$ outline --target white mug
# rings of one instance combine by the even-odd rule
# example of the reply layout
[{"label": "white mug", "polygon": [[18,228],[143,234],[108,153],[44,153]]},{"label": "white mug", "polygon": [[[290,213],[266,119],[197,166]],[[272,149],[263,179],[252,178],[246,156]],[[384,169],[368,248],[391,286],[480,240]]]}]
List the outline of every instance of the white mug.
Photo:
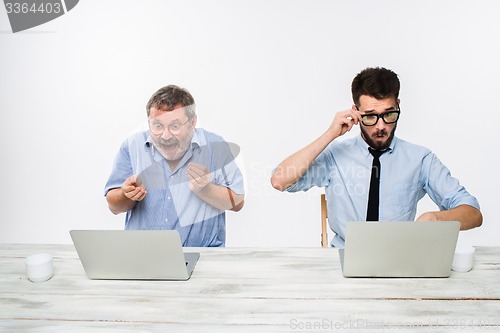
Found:
[{"label": "white mug", "polygon": [[52,277],[53,273],[53,255],[46,253],[39,253],[27,257],[25,261],[26,274],[29,280],[33,282],[43,282],[48,280]]},{"label": "white mug", "polygon": [[471,246],[457,245],[452,264],[452,270],[456,272],[467,272],[471,270],[473,266],[474,258],[475,248]]}]

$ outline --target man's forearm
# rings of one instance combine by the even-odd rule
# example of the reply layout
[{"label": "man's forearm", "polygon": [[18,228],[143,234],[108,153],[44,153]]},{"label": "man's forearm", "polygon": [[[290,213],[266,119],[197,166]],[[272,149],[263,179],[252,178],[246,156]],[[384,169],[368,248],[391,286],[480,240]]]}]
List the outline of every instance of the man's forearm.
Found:
[{"label": "man's forearm", "polygon": [[271,183],[274,188],[280,191],[283,191],[296,182],[305,174],[307,170],[318,156],[332,140],[332,136],[327,132],[307,146],[298,151],[287,158],[281,163],[278,166],[273,173],[271,179]]},{"label": "man's forearm", "polygon": [[462,230],[466,230],[481,226],[483,218],[481,212],[476,208],[469,205],[463,204],[452,209],[448,210],[434,212],[430,212],[422,214],[416,221],[423,221],[427,220],[434,221],[459,221],[461,225],[460,228]]},{"label": "man's forearm", "polygon": [[461,223],[461,230],[466,230],[481,226],[482,224],[482,216],[481,212],[477,209],[469,205],[461,205],[457,207],[447,211],[438,212],[441,214],[440,219],[456,220]]},{"label": "man's forearm", "polygon": [[111,212],[116,215],[127,211],[133,208],[136,202],[126,197],[123,192],[121,188],[116,188],[108,191],[106,195],[106,199],[108,203],[108,206]]},{"label": "man's forearm", "polygon": [[202,191],[195,192],[198,197],[212,206],[218,209],[223,210],[232,210],[237,211],[241,209],[243,205],[244,199],[244,194],[236,194],[229,188],[211,183],[210,183],[201,190]]}]

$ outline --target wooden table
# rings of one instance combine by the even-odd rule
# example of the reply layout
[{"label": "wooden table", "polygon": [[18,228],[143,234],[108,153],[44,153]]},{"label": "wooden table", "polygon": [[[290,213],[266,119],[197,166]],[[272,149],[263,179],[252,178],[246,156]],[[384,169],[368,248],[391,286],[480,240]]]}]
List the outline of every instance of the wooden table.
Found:
[{"label": "wooden table", "polygon": [[[0,332],[241,332],[329,332],[336,331],[365,332],[370,329],[412,332],[483,331],[500,332],[500,247],[476,247],[475,266],[469,273],[452,273],[450,278],[432,279],[350,279],[342,277],[337,249],[327,248],[259,248],[186,249],[201,252],[201,256],[190,281],[107,281],[87,279],[73,245],[0,245]],[[24,271],[24,257],[41,251],[54,254],[54,275],[48,282],[32,283],[26,277]]]}]

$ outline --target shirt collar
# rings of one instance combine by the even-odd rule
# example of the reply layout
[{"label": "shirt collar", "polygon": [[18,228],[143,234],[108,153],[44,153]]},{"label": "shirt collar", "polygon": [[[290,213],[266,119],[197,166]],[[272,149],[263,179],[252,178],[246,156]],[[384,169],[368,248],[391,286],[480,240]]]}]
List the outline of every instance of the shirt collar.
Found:
[{"label": "shirt collar", "polygon": [[192,149],[197,148],[198,148],[204,144],[204,142],[202,142],[201,138],[198,133],[198,130],[195,128],[192,139],[191,140],[191,145]]}]

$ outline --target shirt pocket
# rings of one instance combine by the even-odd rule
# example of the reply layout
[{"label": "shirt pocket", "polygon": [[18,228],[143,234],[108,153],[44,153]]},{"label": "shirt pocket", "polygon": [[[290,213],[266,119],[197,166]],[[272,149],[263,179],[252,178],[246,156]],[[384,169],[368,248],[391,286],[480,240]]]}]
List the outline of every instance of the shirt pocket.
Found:
[{"label": "shirt pocket", "polygon": [[401,215],[401,218],[410,216],[416,212],[418,202],[423,196],[424,192],[421,185],[418,183],[412,183],[408,184],[396,184],[392,187],[391,192],[389,196],[390,200],[387,206],[389,207],[391,211],[395,213],[395,215]]}]

